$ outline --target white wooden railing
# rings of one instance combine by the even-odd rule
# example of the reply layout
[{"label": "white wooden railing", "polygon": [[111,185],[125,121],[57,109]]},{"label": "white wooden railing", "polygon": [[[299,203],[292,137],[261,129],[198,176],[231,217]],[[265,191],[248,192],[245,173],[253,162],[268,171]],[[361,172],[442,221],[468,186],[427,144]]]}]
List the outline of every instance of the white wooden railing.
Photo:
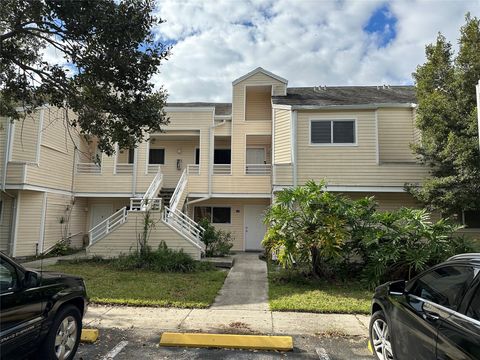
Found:
[{"label": "white wooden railing", "polygon": [[199,165],[197,164],[188,164],[187,167],[187,173],[190,175],[199,175]]},{"label": "white wooden railing", "polygon": [[102,170],[100,164],[92,163],[82,163],[78,162],[76,165],[76,173],[81,174],[101,174]]},{"label": "white wooden railing", "polygon": [[89,232],[89,245],[92,245],[99,240],[111,232],[117,227],[125,222],[127,218],[127,209],[128,208],[124,207],[119,210],[103,221],[92,228]]},{"label": "white wooden railing", "polygon": [[204,230],[205,229],[181,211],[172,211],[169,207],[164,207],[163,217],[163,221],[174,228],[179,232],[188,238],[196,244],[203,250],[205,249],[205,244],[201,240]]},{"label": "white wooden railing", "polygon": [[216,175],[231,175],[231,164],[214,164],[213,167],[213,174]]},{"label": "white wooden railing", "polygon": [[132,174],[133,172],[133,164],[127,163],[117,163],[116,166],[116,174]]},{"label": "white wooden railing", "polygon": [[271,164],[246,164],[245,167],[245,171],[246,175],[270,175],[271,173]]},{"label": "white wooden railing", "polygon": [[163,175],[160,168],[158,168],[157,173],[152,181],[149,186],[143,197],[143,199],[151,199],[155,197],[158,193],[162,184],[163,180]]},{"label": "white wooden railing", "polygon": [[130,198],[130,211],[146,211],[150,210],[155,211],[160,211],[161,209],[162,198],[151,198],[147,199],[141,198]]},{"label": "white wooden railing", "polygon": [[180,201],[184,191],[187,185],[188,179],[187,169],[185,169],[182,173],[182,174],[173,193],[169,203],[172,210],[173,211],[175,211]]},{"label": "white wooden railing", "polygon": [[148,168],[148,174],[155,173],[159,171],[161,171],[161,165],[159,164],[148,164],[147,170]]}]

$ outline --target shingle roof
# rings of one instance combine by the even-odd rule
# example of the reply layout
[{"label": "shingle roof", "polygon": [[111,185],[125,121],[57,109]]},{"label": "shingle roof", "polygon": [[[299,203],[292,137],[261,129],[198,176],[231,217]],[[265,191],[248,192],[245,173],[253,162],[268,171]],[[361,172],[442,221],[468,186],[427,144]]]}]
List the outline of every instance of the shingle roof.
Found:
[{"label": "shingle roof", "polygon": [[416,103],[415,90],[414,86],[392,86],[388,87],[378,86],[342,86],[340,87],[331,87],[321,88],[309,87],[287,88],[287,96],[276,96],[272,97],[273,104],[279,104],[296,106],[298,105],[321,106],[361,105],[397,103]]},{"label": "shingle roof", "polygon": [[230,103],[218,103],[198,102],[187,102],[183,103],[168,103],[167,106],[170,107],[215,107],[215,115],[229,115],[231,114],[232,104]]}]

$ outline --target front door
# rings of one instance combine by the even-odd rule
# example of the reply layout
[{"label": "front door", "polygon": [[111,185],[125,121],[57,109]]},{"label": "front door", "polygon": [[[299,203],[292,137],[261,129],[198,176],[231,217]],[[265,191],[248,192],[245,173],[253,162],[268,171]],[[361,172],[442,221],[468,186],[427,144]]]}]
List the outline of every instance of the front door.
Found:
[{"label": "front door", "polygon": [[263,219],[264,217],[263,213],[266,209],[264,205],[247,205],[244,207],[245,217],[245,250],[263,250],[261,243],[266,231],[266,227],[263,223]]},{"label": "front door", "polygon": [[103,221],[111,215],[112,215],[113,211],[112,205],[104,204],[100,205],[93,205],[92,208],[92,216],[91,220],[92,222],[90,227],[92,228],[97,225]]}]

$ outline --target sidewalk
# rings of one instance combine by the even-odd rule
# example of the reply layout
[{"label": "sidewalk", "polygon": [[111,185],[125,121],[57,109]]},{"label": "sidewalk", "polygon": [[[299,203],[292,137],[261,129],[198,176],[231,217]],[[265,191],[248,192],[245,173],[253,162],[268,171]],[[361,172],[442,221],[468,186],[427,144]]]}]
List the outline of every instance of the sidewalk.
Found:
[{"label": "sidewalk", "polygon": [[233,333],[285,334],[292,335],[315,335],[324,334],[344,336],[358,336],[367,337],[369,316],[363,315],[302,313],[296,312],[278,312],[253,310],[193,309],[156,308],[134,307],[106,306],[91,305],[84,319],[84,327],[89,328],[93,327],[104,328],[133,329],[157,334],[166,331],[191,331]]}]

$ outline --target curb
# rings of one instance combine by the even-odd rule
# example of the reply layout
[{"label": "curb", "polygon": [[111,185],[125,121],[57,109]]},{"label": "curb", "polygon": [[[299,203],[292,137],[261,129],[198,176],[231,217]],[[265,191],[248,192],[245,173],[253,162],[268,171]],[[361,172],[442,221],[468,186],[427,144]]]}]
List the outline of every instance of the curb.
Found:
[{"label": "curb", "polygon": [[178,333],[164,332],[160,339],[160,346],[192,347],[201,348],[228,348],[247,349],[264,350],[289,351],[293,351],[293,340],[291,336],[272,336],[250,335],[217,334],[195,333]]}]

